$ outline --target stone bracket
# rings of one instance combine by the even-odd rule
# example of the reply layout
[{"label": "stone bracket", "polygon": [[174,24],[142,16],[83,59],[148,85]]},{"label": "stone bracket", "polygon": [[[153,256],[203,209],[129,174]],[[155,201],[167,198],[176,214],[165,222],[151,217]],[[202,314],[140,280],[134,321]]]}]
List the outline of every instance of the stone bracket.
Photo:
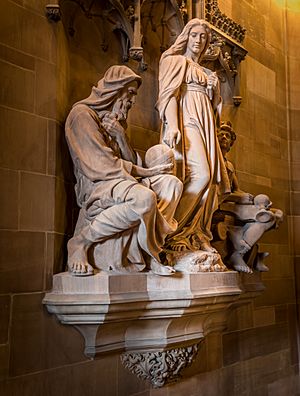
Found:
[{"label": "stone bracket", "polygon": [[199,342],[190,346],[171,349],[166,351],[144,352],[137,352],[123,353],[121,356],[121,360],[124,366],[140,378],[145,380],[149,380],[154,388],[159,388],[169,383],[174,382],[180,379],[180,374],[182,370],[192,364],[193,361],[198,352]]},{"label": "stone bracket", "polygon": [[51,22],[57,22],[61,20],[61,16],[60,7],[58,4],[49,4],[45,6],[45,11],[47,19]]},{"label": "stone bracket", "polygon": [[[45,295],[43,302],[50,313],[54,313],[62,324],[72,325],[81,333],[85,340],[85,355],[91,358],[96,358],[104,353],[115,352],[123,353],[122,358],[123,364],[140,377],[150,380],[153,386],[161,386],[178,378],[181,370],[191,363],[197,352],[197,346],[206,335],[213,331],[223,331],[226,327],[227,318],[231,309],[237,305],[249,302],[254,297],[261,293],[264,288],[261,282],[259,272],[249,276],[232,271],[225,272],[210,272],[191,274],[178,273],[170,277],[162,277],[148,273],[139,273],[125,274],[98,272],[94,276],[84,277],[75,277],[67,273],[55,274],[53,280],[53,290]],[[165,371],[162,373],[159,367],[163,367]]]}]

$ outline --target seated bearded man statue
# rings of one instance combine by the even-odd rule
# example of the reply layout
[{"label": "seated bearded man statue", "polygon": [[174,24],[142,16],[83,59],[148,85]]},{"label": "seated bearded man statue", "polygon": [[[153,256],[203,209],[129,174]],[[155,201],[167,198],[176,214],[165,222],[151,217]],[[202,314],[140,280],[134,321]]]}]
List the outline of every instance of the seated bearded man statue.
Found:
[{"label": "seated bearded man statue", "polygon": [[141,78],[126,66],[111,66],[95,88],[94,86],[89,97],[75,104],[70,112],[66,121],[66,137],[73,162],[76,181],[75,191],[80,211],[74,235],[68,242],[68,271],[74,275],[81,276],[94,274],[93,266],[105,271],[140,271],[148,267],[154,273],[161,275],[170,275],[175,272],[172,267],[162,264],[159,255],[167,235],[176,230],[177,224],[173,217],[182,192],[182,184],[173,174],[174,160],[172,150],[167,150],[162,144],[151,148],[151,160],[155,159],[154,166],[143,167],[139,158],[130,145],[125,132],[128,112],[134,102],[137,91],[141,83]]}]

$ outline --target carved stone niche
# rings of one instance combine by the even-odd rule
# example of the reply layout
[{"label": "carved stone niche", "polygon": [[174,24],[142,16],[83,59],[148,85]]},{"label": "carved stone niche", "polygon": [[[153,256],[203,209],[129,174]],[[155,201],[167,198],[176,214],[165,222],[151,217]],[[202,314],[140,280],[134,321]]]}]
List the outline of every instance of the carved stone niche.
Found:
[{"label": "carved stone niche", "polygon": [[161,387],[180,378],[180,371],[193,362],[203,338],[211,332],[224,330],[230,310],[239,305],[247,303],[263,291],[264,287],[257,272],[251,276],[233,271],[216,273],[178,274],[171,277],[161,277],[147,273],[122,274],[99,272],[93,276],[81,278],[65,273],[61,273],[54,276],[53,290],[45,295],[43,302],[50,313],[55,314],[61,323],[74,326],[82,335],[85,341],[85,355],[93,359],[104,353],[117,351],[121,353],[121,359],[125,367],[141,378],[149,380],[154,387]]},{"label": "carved stone niche", "polygon": [[109,49],[110,37],[112,33],[117,35],[122,48],[122,58],[123,62],[127,62],[130,58],[139,62],[141,70],[146,70],[147,66],[144,61],[142,44],[142,37],[140,25],[140,7],[142,0],[105,0],[101,1],[85,0],[56,0],[57,4],[48,4],[46,7],[46,14],[49,20],[57,22],[61,19],[66,27],[70,40],[76,35],[76,20],[83,16],[95,24],[101,37],[101,41],[98,46],[105,52]]}]

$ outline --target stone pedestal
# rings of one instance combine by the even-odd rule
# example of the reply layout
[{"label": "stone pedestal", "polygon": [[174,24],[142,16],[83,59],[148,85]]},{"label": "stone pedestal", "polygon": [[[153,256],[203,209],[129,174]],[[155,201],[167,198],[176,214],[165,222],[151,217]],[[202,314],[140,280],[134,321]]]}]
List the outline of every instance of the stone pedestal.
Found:
[{"label": "stone pedestal", "polygon": [[[61,323],[75,326],[85,338],[85,354],[92,359],[98,355],[112,351],[119,351],[123,353],[122,360],[127,367],[141,377],[149,379],[154,386],[161,386],[170,379],[178,377],[180,369],[190,364],[196,354],[200,341],[211,331],[222,331],[226,326],[228,310],[238,304],[247,302],[264,288],[257,273],[251,276],[241,275],[234,271],[220,273],[176,274],[170,277],[163,277],[147,273],[121,274],[100,272],[91,277],[75,277],[67,273],[61,273],[54,276],[53,290],[45,296],[43,303],[47,306],[48,311],[55,314]],[[161,370],[156,374],[149,362],[160,362],[164,367],[166,372],[162,378]],[[174,362],[169,365],[161,362],[170,360]]]}]

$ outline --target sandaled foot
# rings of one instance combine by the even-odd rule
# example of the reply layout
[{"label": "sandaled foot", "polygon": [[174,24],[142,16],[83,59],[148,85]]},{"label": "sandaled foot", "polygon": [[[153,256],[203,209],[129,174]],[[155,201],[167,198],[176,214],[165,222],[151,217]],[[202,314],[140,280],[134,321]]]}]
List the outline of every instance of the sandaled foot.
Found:
[{"label": "sandaled foot", "polygon": [[174,268],[170,266],[164,265],[153,259],[151,259],[150,268],[152,273],[162,276],[170,276],[174,274],[176,272]]}]

